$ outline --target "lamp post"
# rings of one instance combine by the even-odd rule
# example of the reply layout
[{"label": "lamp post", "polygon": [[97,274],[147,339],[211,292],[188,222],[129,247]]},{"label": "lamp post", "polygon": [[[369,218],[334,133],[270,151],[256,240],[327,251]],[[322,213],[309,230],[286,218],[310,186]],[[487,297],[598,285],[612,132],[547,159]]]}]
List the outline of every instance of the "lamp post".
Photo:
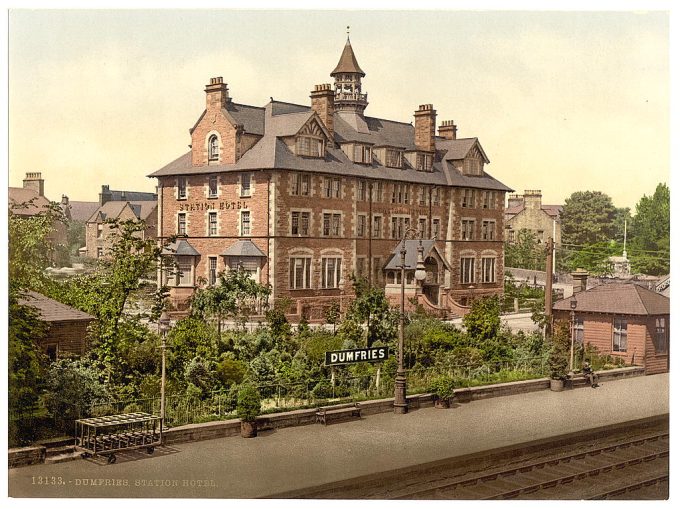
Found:
[{"label": "lamp post", "polygon": [[573,295],[570,301],[570,305],[571,311],[570,310],[571,332],[571,343],[570,352],[569,373],[570,377],[573,377],[574,372],[573,368],[574,356],[575,328],[575,310],[577,306],[577,300]]},{"label": "lamp post", "polygon": [[170,328],[170,318],[164,309],[158,320],[159,325],[159,329],[161,336],[161,351],[162,355],[161,374],[161,385],[160,389],[161,393],[160,400],[160,406],[161,428],[162,429],[165,423],[165,393],[166,371],[166,335]]},{"label": "lamp post", "polygon": [[[403,361],[404,351],[404,330],[405,308],[405,279],[406,257],[407,252],[405,243],[408,236],[419,232],[413,228],[407,228],[402,239],[400,252],[401,260],[401,283],[400,306],[400,318],[398,352],[398,366],[395,381],[394,413],[403,414],[407,413],[408,409],[406,398],[406,379]],[[417,261],[415,273],[415,279],[420,282],[425,279],[426,276],[423,259],[423,252],[422,239],[420,239],[419,245],[417,251]]]}]

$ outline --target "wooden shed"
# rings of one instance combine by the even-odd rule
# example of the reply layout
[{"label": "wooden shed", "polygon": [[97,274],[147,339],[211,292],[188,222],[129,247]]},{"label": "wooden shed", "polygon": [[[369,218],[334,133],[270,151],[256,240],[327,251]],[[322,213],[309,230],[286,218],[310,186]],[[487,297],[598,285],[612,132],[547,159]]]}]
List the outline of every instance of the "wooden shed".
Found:
[{"label": "wooden shed", "polygon": [[20,304],[36,308],[41,320],[48,325],[46,335],[40,342],[41,347],[51,360],[55,360],[60,356],[66,354],[73,354],[82,355],[87,349],[88,326],[96,318],[86,313],[56,301],[36,292],[28,292],[23,299],[20,299]]}]

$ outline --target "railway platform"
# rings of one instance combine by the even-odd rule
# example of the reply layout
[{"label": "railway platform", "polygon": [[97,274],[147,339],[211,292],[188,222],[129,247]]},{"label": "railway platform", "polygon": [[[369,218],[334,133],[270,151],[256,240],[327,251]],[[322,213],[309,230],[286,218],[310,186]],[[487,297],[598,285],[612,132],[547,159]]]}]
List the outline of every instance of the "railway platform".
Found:
[{"label": "railway platform", "polygon": [[[669,413],[669,375],[659,375],[630,378],[604,383],[596,389],[581,388],[560,392],[543,391],[456,404],[450,409],[421,408],[400,416],[390,413],[370,415],[362,419],[325,426],[314,425],[263,431],[254,440],[233,437],[159,447],[155,455],[121,455],[116,464],[86,460],[18,468],[9,471],[9,495],[16,497],[144,497],[259,498],[377,473],[534,442],[553,437],[661,415]],[[52,479],[59,479],[62,484],[51,484]],[[48,481],[36,484],[36,479]]]}]

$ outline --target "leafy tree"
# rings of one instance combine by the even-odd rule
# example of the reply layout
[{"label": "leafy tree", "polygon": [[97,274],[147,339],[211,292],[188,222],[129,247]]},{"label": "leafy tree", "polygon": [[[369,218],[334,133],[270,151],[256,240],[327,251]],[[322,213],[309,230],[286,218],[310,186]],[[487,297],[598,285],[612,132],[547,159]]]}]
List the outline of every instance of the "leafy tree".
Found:
[{"label": "leafy tree", "polygon": [[614,241],[600,242],[585,246],[575,247],[563,247],[559,265],[563,270],[572,271],[579,269],[586,269],[590,274],[603,275],[611,275],[612,268],[608,258],[612,256],[621,256],[623,249],[623,245]]},{"label": "leafy tree", "polygon": [[660,275],[669,273],[670,269],[670,190],[666,184],[660,183],[652,196],[643,196],[636,206],[636,214],[633,220],[633,228],[635,235],[631,243],[630,254],[632,265],[634,271],[652,275]]},{"label": "leafy tree", "polygon": [[92,367],[87,361],[79,359],[68,359],[64,358],[53,363],[47,375],[47,394],[45,399],[47,407],[53,415],[68,419],[78,418],[82,412],[86,412],[91,405],[108,401],[109,395],[105,386],[99,379],[99,371]]},{"label": "leafy tree", "polygon": [[8,354],[8,408],[11,421],[12,420],[29,413],[37,407],[42,387],[43,365],[44,360],[37,346],[37,342],[45,333],[45,323],[39,320],[36,310],[28,306],[18,304],[15,297],[10,296],[9,309]]},{"label": "leafy tree", "polygon": [[47,237],[54,231],[56,222],[63,221],[63,215],[60,208],[54,204],[37,214],[30,216],[22,216],[16,212],[30,206],[31,202],[15,205],[8,210],[8,236],[9,240],[8,265],[8,284],[10,294],[17,295],[19,291],[31,289],[43,293],[49,281],[44,271],[50,264],[54,251],[54,247]]},{"label": "leafy tree", "polygon": [[574,246],[583,246],[603,242],[607,242],[614,238],[615,231],[614,222],[616,215],[616,210],[609,196],[599,191],[578,191],[566,199],[561,216],[562,240],[563,244]]},{"label": "leafy tree", "polygon": [[399,320],[399,313],[392,310],[383,290],[369,286],[367,280],[354,278],[353,285],[356,297],[352,302],[345,316],[345,320],[353,321],[362,326],[366,323],[366,344],[370,347],[375,341],[380,341],[386,344],[392,341],[396,338]]},{"label": "leafy tree", "polygon": [[[126,320],[125,309],[143,286],[143,279],[153,274],[161,261],[160,253],[161,249],[153,239],[144,239],[141,234],[147,228],[143,221],[134,220],[118,221],[113,220],[108,222],[111,226],[113,243],[108,257],[101,259],[94,273],[74,277],[62,282],[53,282],[49,289],[49,296],[63,303],[75,307],[92,315],[97,319],[91,328],[93,355],[106,372],[108,381],[115,381],[120,375],[121,342],[123,337],[120,333],[121,323]],[[155,304],[154,309],[158,310],[159,306]]]},{"label": "leafy tree", "polygon": [[8,387],[8,406],[10,421],[10,437],[13,441],[21,430],[15,429],[13,423],[20,417],[31,413],[37,406],[42,389],[44,360],[37,343],[45,333],[45,324],[41,322],[35,309],[18,303],[28,290],[44,291],[49,282],[44,269],[49,266],[53,250],[47,236],[53,231],[55,222],[61,218],[61,210],[55,206],[51,206],[43,212],[29,217],[23,217],[14,212],[30,205],[31,203],[16,205],[8,210]]},{"label": "leafy tree", "polygon": [[199,289],[194,295],[191,302],[192,313],[197,316],[214,320],[217,325],[218,332],[221,333],[223,320],[231,319],[244,328],[247,321],[256,308],[264,304],[271,293],[271,288],[260,284],[253,280],[247,271],[240,269],[227,271],[220,273],[217,284]]},{"label": "leafy tree", "polygon": [[168,333],[167,340],[169,346],[168,353],[168,373],[175,376],[184,374],[193,358],[213,359],[216,355],[217,349],[217,335],[215,329],[202,320],[194,317],[188,317],[178,321]]},{"label": "leafy tree", "polygon": [[336,326],[340,319],[341,314],[340,313],[340,305],[337,301],[333,301],[329,307],[325,311],[325,319],[326,323],[332,325],[333,329],[333,334],[337,333],[336,332]]},{"label": "leafy tree", "polygon": [[532,270],[545,270],[545,253],[541,246],[537,237],[532,231],[525,229],[521,229],[517,234],[515,242],[505,242],[505,267],[521,268]]},{"label": "leafy tree", "polygon": [[479,345],[488,340],[495,339],[501,326],[499,302],[497,296],[490,296],[481,298],[474,300],[470,310],[463,318],[463,323],[473,345]]}]

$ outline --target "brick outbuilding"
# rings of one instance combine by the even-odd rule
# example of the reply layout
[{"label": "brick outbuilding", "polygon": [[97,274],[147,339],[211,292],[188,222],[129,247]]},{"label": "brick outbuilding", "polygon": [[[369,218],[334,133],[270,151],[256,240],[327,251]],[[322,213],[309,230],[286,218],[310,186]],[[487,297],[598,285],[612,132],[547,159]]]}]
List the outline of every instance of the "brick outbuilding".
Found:
[{"label": "brick outbuilding", "polygon": [[93,316],[56,301],[36,292],[28,292],[19,302],[23,305],[35,308],[38,312],[40,319],[48,325],[46,335],[40,342],[41,349],[52,361],[65,354],[83,355],[88,347],[88,327],[95,320]]},{"label": "brick outbuilding", "polygon": [[626,363],[644,366],[647,374],[661,373],[669,371],[669,357],[670,299],[662,295],[632,283],[613,283],[598,286],[575,294],[572,298],[560,300],[554,304],[553,309],[555,320],[571,321],[571,300],[575,299],[574,318],[574,327],[575,341],[594,346],[601,352],[624,359]]}]

